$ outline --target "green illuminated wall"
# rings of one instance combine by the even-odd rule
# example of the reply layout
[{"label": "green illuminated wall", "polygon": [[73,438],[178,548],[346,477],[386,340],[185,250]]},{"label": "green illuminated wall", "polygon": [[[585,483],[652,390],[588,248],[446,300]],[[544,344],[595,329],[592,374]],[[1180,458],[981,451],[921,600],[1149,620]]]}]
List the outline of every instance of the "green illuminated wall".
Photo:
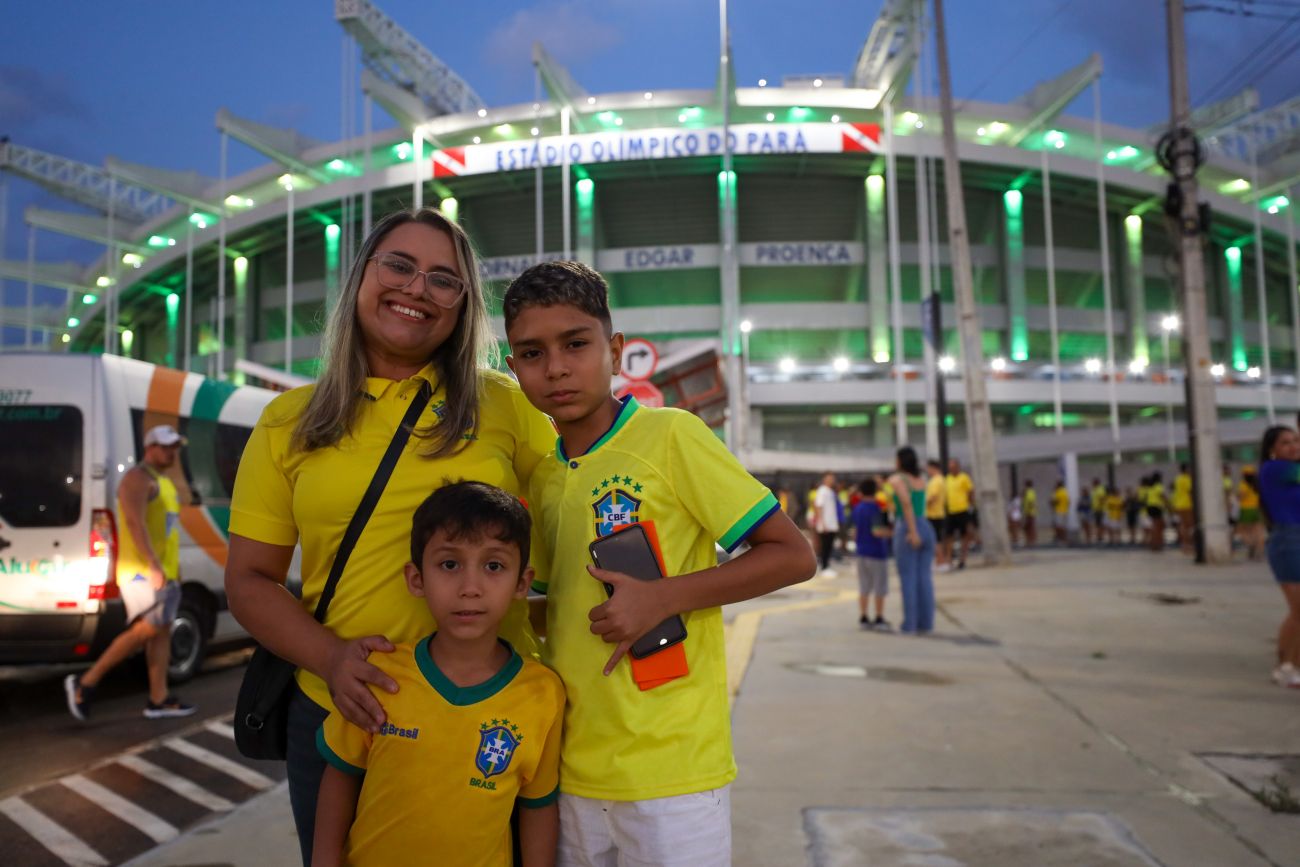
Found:
[{"label": "green illuminated wall", "polygon": [[1150,355],[1146,330],[1146,290],[1143,269],[1143,226],[1142,217],[1131,213],[1124,221],[1125,235],[1125,256],[1124,265],[1126,301],[1129,326],[1130,357],[1149,364]]},{"label": "green illuminated wall", "polygon": [[1228,320],[1226,324],[1230,332],[1229,342],[1233,369],[1244,372],[1248,366],[1243,325],[1242,266],[1242,251],[1240,247],[1228,247],[1224,252],[1228,282]]},{"label": "green illuminated wall", "polygon": [[1008,334],[1011,360],[1019,362],[1029,359],[1023,228],[1023,195],[1017,188],[1003,193],[1005,213],[1006,294],[1009,328]]}]

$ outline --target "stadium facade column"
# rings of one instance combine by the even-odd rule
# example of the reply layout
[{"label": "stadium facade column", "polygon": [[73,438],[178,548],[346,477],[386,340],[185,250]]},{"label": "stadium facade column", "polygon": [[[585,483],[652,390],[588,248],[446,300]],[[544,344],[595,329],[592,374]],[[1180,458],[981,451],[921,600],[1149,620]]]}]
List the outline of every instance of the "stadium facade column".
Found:
[{"label": "stadium facade column", "polygon": [[867,252],[866,271],[869,320],[869,335],[872,361],[876,363],[888,362],[890,356],[889,311],[889,289],[886,269],[888,264],[885,219],[884,179],[882,175],[872,174],[865,179],[865,198],[864,245]]},{"label": "stadium facade column", "polygon": [[595,262],[594,182],[590,177],[580,179],[575,185],[576,221],[576,239],[574,247],[574,259],[594,267]]},{"label": "stadium facade column", "polygon": [[1050,351],[1053,371],[1053,403],[1054,429],[1059,434],[1063,429],[1062,402],[1062,388],[1058,312],[1055,267],[1054,236],[1052,219],[1051,180],[1047,151],[1044,147],[1040,152],[1041,175],[1043,187],[1044,232],[1047,277]]},{"label": "stadium facade column", "polygon": [[[938,257],[934,250],[934,237],[931,231],[931,189],[930,161],[925,152],[927,144],[922,136],[913,138],[915,145],[914,167],[917,223],[917,256],[920,309],[925,311],[924,302],[942,303],[933,296],[933,264]],[[925,378],[925,398],[924,407],[926,451],[929,455],[938,455],[940,451],[939,419],[934,385],[936,381],[936,348],[923,338],[922,343]],[[925,334],[931,323],[921,322],[921,334]],[[935,340],[941,343],[942,335],[937,335]]]},{"label": "stadium facade column", "polygon": [[1292,332],[1294,348],[1293,368],[1297,375],[1297,387],[1300,388],[1300,285],[1297,274],[1297,259],[1295,226],[1296,222],[1295,211],[1295,196],[1293,188],[1288,187],[1284,192],[1289,203],[1286,211],[1288,279],[1287,287],[1292,321]]},{"label": "stadium facade column", "polygon": [[1258,147],[1258,132],[1253,130],[1251,145],[1252,167],[1252,185],[1254,221],[1254,264],[1257,294],[1257,318],[1267,416],[1270,425],[1274,424],[1276,420],[1271,378],[1271,357],[1266,285],[1266,273],[1264,257],[1261,207],[1257,151]]},{"label": "stadium facade column", "polygon": [[893,102],[884,103],[887,199],[887,217],[889,245],[892,332],[891,359],[895,383],[895,446],[905,445],[907,438],[906,417],[906,395],[902,368],[905,358],[904,353],[901,298],[902,288],[898,206],[898,178],[894,129]]},{"label": "stadium facade column", "polygon": [[168,294],[165,299],[166,317],[167,352],[165,363],[167,367],[177,367],[178,341],[178,328],[180,297],[174,292]]},{"label": "stadium facade column", "polygon": [[[237,256],[233,262],[234,290],[234,308],[232,320],[232,328],[234,335],[233,353],[235,362],[248,359],[248,328],[247,324],[249,303],[248,294],[248,274],[249,260],[243,256]],[[231,378],[236,385],[242,385],[244,381],[244,373],[235,370]]]},{"label": "stadium facade column", "polygon": [[1128,317],[1130,357],[1145,367],[1150,364],[1150,350],[1147,331],[1147,316],[1145,296],[1145,279],[1143,265],[1143,221],[1139,214],[1129,214],[1124,219],[1125,239],[1125,284],[1126,294],[1125,299]]},{"label": "stadium facade column", "polygon": [[341,229],[339,225],[331,222],[325,226],[324,232],[325,242],[325,315],[327,320],[338,301],[340,288],[339,284],[340,268],[340,247]]},{"label": "stadium facade column", "polygon": [[1028,341],[1023,206],[1023,193],[1018,189],[1009,189],[1003,193],[1004,218],[1006,302],[1008,311],[1008,342],[1010,358],[1016,363],[1028,360]]},{"label": "stadium facade column", "polygon": [[1228,343],[1233,370],[1244,372],[1248,367],[1243,325],[1242,266],[1242,252],[1239,246],[1229,246],[1224,252],[1228,282],[1228,320],[1229,336]]},{"label": "stadium facade column", "polygon": [[1110,251],[1110,223],[1107,202],[1104,156],[1101,134],[1101,110],[1100,77],[1092,82],[1094,110],[1093,128],[1101,276],[1102,280],[1106,347],[1107,356],[1105,365],[1112,445],[1112,462],[1118,464],[1121,458],[1117,384],[1117,368],[1115,354],[1115,340],[1112,274],[1113,263]]}]

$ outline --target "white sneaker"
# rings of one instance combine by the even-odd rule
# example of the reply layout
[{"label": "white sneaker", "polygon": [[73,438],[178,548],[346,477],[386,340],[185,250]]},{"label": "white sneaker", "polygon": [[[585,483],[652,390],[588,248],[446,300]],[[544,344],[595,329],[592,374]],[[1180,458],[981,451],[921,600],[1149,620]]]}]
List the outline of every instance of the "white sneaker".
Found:
[{"label": "white sneaker", "polygon": [[835,570],[830,568],[824,568],[818,573],[819,577],[826,578],[830,578],[837,577],[839,573]]},{"label": "white sneaker", "polygon": [[1278,685],[1283,687],[1300,689],[1300,670],[1296,669],[1294,665],[1290,663],[1283,663],[1275,668],[1272,673],[1272,679]]}]

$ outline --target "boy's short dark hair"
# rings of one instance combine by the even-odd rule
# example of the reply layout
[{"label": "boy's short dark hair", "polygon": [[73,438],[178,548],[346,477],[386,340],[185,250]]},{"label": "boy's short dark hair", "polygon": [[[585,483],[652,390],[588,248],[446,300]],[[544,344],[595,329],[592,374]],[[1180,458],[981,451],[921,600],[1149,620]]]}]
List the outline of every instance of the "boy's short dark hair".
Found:
[{"label": "boy's short dark hair", "polygon": [[867,478],[860,482],[859,486],[859,492],[866,497],[874,497],[877,492],[878,488],[877,482],[871,478]]},{"label": "boy's short dark hair", "polygon": [[530,267],[517,277],[506,290],[503,300],[503,311],[506,331],[511,328],[516,318],[527,308],[533,306],[549,307],[559,304],[572,306],[600,320],[607,334],[613,333],[612,320],[608,303],[608,285],[600,274],[583,263],[575,261],[548,261]]},{"label": "boy's short dark hair", "polygon": [[481,482],[461,481],[442,486],[424,500],[414,513],[411,540],[411,562],[421,569],[425,547],[435,533],[442,530],[450,539],[487,536],[517,547],[520,553],[520,570],[528,564],[530,549],[531,518],[520,500],[502,489]]}]

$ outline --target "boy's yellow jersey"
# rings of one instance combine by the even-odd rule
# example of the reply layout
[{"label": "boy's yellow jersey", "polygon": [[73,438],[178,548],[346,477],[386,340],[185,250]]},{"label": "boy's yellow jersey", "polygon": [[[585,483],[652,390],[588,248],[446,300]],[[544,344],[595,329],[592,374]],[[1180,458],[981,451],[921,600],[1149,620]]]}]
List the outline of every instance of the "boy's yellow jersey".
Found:
[{"label": "boy's yellow jersey", "polygon": [[542,657],[563,679],[568,696],[561,764],[561,790],[566,793],[596,799],[641,800],[699,792],[723,786],[734,779],[721,609],[715,607],[682,614],[688,635],[683,644],[690,674],[643,692],[634,683],[626,657],[607,678],[601,671],[615,648],[590,631],[589,611],[607,599],[603,585],[588,573],[590,542],[628,523],[654,520],[667,576],[682,576],[716,566],[715,541],[730,551],[779,507],[772,493],[750,475],[700,419],[682,410],[644,408],[629,397],[609,431],[582,456],[568,457],[559,442],[555,455],[536,469],[530,499],[534,521],[541,527],[533,558],[550,582],[534,586],[547,594],[547,636]]},{"label": "boy's yellow jersey", "polygon": [[953,514],[970,511],[970,495],[973,490],[973,483],[970,476],[963,471],[957,474],[945,476],[946,500],[946,506],[949,514]]},{"label": "boy's yellow jersey", "polygon": [[558,768],[564,693],[558,677],[535,660],[521,658],[513,649],[506,665],[488,681],[471,687],[458,687],[441,672],[431,658],[428,639],[398,646],[393,653],[372,653],[368,660],[398,681],[399,692],[394,695],[373,689],[389,720],[378,735],[372,735],[331,712],[317,734],[317,748],[328,763],[346,773],[364,775],[356,815],[346,842],[344,863],[355,866],[421,863],[444,865],[511,865],[510,815],[517,799],[526,807],[544,807],[558,796]]},{"label": "boy's yellow jersey", "polygon": [[1027,488],[1024,492],[1022,498],[1022,506],[1024,517],[1035,517],[1037,514],[1037,496],[1036,489],[1032,488]]},{"label": "boy's yellow jersey", "polygon": [[1177,511],[1186,511],[1193,509],[1192,494],[1192,479],[1187,473],[1180,473],[1174,478],[1171,502],[1171,507]]},{"label": "boy's yellow jersey", "polygon": [[1056,514],[1064,515],[1068,513],[1070,500],[1068,492],[1062,487],[1058,487],[1054,491],[1052,498],[1053,509]]}]

